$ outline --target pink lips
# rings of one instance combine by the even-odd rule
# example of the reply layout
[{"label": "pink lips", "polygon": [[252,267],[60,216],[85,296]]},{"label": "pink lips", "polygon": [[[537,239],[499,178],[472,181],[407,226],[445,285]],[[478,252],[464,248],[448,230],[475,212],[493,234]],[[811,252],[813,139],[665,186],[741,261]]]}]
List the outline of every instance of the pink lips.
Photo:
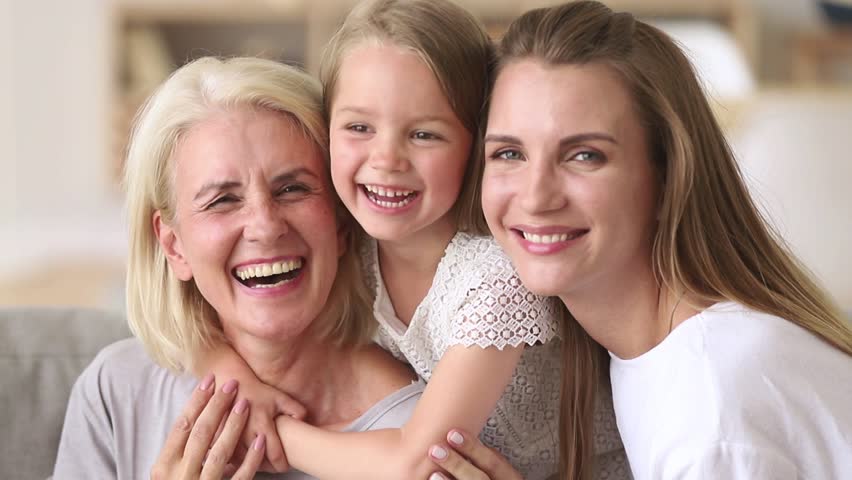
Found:
[{"label": "pink lips", "polygon": [[[588,232],[588,229],[581,229],[558,226],[548,226],[544,227],[523,225],[518,225],[511,228],[522,248],[530,253],[537,255],[548,255],[560,252],[580,242]],[[524,233],[535,235],[542,237],[567,235],[567,239],[548,242],[534,242],[524,237]]]}]

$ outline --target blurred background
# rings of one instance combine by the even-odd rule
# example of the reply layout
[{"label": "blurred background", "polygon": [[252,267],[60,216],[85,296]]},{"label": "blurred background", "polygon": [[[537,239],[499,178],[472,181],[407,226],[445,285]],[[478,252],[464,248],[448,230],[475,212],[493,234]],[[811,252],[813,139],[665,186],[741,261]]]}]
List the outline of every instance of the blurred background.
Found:
[{"label": "blurred background", "polygon": [[[201,55],[258,55],[298,64],[315,73],[323,45],[355,1],[341,0],[0,0],[0,248],[0,305],[77,305],[122,310],[125,240],[119,173],[131,118],[148,93],[176,67]],[[852,0],[694,0],[613,0],[604,2],[658,24],[682,43],[697,67],[756,198],[781,235],[845,309],[852,311],[852,18]],[[525,0],[457,0],[481,18],[493,35],[498,37],[507,23],[523,11],[549,2]]]}]

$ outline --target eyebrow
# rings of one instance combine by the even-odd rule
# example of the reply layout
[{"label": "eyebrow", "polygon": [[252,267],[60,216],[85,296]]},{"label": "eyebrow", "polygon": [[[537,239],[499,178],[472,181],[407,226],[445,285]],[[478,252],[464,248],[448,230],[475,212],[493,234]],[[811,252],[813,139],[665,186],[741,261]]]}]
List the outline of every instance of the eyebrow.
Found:
[{"label": "eyebrow", "polygon": [[[220,191],[232,189],[243,185],[238,181],[227,180],[225,181],[215,181],[204,184],[192,200],[196,201],[211,191]],[[299,167],[292,170],[284,172],[276,176],[272,180],[271,184],[281,184],[293,181],[302,176],[308,176],[316,179],[318,176],[310,170],[304,167]]]},{"label": "eyebrow", "polygon": [[[589,132],[568,136],[560,139],[559,144],[562,146],[593,140],[605,141],[616,145],[620,144],[615,138],[608,134],[597,132]],[[495,142],[517,144],[519,145],[523,143],[520,138],[511,135],[493,134],[489,134],[484,137],[484,143]]]},{"label": "eyebrow", "polygon": [[[446,123],[452,123],[446,117],[437,115],[423,115],[425,116],[415,117],[412,123],[422,123],[432,121]],[[366,115],[374,112],[367,108],[352,106],[345,106],[338,109],[338,112],[345,112]]]}]

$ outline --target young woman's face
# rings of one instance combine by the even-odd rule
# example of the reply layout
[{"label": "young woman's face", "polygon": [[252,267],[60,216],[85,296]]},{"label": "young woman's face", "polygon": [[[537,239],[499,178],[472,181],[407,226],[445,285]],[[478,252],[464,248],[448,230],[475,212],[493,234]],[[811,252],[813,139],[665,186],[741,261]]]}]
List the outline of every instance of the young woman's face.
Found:
[{"label": "young woman's face", "polygon": [[595,291],[599,294],[622,281],[650,271],[651,246],[655,225],[658,186],[645,135],[629,93],[613,70],[603,65],[567,66],[549,66],[534,60],[520,60],[506,66],[499,75],[493,93],[486,136],[482,202],[485,215],[493,234],[511,258],[524,284],[535,293],[563,297]]},{"label": "young woman's face", "polygon": [[368,234],[380,240],[401,241],[413,235],[455,229],[450,211],[459,195],[464,171],[470,155],[472,136],[456,116],[433,73],[415,53],[390,45],[367,43],[348,52],[341,65],[330,116],[330,145],[332,180],[342,201]]},{"label": "young woman's face", "polygon": [[266,110],[238,109],[219,113],[190,129],[179,143],[173,156],[174,172],[175,220],[167,225],[155,214],[158,237],[174,272],[181,280],[194,282],[201,293],[217,312],[226,335],[233,341],[246,336],[258,339],[291,340],[303,333],[323,309],[335,277],[342,243],[335,216],[333,195],[323,154],[316,144],[287,116]]}]

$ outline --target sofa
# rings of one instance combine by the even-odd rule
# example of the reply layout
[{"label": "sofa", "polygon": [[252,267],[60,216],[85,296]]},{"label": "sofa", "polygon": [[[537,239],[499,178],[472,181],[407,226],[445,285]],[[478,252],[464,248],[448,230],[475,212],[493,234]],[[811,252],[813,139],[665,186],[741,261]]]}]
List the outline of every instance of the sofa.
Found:
[{"label": "sofa", "polygon": [[30,480],[48,478],[52,472],[69,394],[74,381],[103,346],[131,335],[124,318],[121,314],[85,309],[59,308],[0,308],[0,464],[2,468],[2,478],[10,480]]}]

